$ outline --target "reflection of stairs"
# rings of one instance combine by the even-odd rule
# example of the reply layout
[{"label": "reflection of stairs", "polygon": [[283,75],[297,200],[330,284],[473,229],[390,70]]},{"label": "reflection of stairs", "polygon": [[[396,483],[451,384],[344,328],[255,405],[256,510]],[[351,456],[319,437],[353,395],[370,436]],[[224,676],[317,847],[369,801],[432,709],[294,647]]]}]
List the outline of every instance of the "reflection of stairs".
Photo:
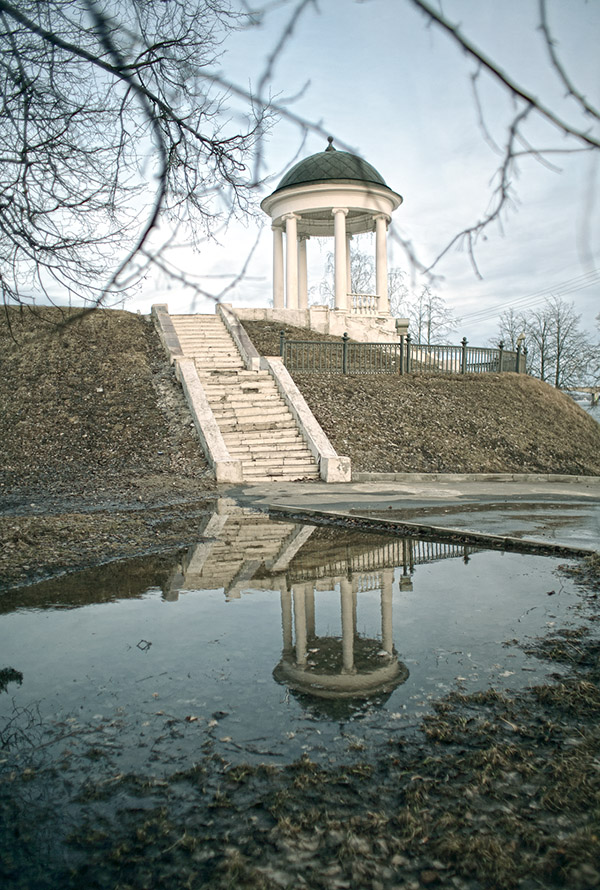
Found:
[{"label": "reflection of stairs", "polygon": [[[201,533],[206,540],[191,548],[183,565],[183,581],[179,589],[217,589],[223,587],[230,598],[239,596],[242,587],[249,586],[254,574],[263,566],[267,569],[280,570],[279,563],[288,563],[283,556],[289,548],[290,558],[297,550],[298,525],[275,522],[264,515],[240,507],[230,507],[227,514],[214,513]],[[304,533],[303,539],[309,536]]]},{"label": "reflection of stairs", "polygon": [[244,481],[269,481],[309,479],[319,479],[319,471],[314,458],[298,431],[295,420],[278,392],[275,382],[267,371],[246,370],[235,344],[219,315],[173,315],[171,318],[185,357],[193,359],[203,388],[228,450],[232,458],[241,460]]}]

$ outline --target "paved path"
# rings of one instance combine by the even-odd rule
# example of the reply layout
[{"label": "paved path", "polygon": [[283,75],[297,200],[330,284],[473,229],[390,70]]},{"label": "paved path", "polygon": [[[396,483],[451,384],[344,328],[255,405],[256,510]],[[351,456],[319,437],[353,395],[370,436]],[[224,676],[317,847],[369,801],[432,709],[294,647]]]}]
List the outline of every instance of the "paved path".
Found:
[{"label": "paved path", "polygon": [[226,493],[242,504],[264,510],[280,506],[345,513],[351,512],[356,515],[377,513],[393,519],[456,530],[515,537],[523,540],[540,541],[600,551],[600,480],[571,482],[527,481],[478,481],[469,476],[453,477],[452,481],[425,480],[419,475],[414,481],[350,483],[334,485],[321,483],[265,484],[230,489]]}]

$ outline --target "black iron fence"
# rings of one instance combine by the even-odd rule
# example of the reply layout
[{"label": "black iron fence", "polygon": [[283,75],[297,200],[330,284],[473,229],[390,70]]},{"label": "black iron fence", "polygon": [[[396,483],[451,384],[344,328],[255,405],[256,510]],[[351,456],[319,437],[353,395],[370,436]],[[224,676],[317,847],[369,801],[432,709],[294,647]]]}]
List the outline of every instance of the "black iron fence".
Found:
[{"label": "black iron fence", "polygon": [[280,331],[280,354],[288,370],[300,372],[335,373],[358,375],[374,374],[437,373],[493,373],[510,371],[520,373],[526,373],[526,350],[506,350],[501,340],[497,348],[469,346],[465,337],[459,346],[412,343],[410,335],[403,337],[397,342],[362,343],[351,341],[346,333],[340,341],[290,340],[285,337],[285,331]]}]

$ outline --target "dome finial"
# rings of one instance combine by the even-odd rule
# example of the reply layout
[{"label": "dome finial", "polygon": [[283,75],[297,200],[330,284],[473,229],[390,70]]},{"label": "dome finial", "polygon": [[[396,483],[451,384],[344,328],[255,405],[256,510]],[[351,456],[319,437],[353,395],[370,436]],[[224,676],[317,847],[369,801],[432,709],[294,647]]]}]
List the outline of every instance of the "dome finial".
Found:
[{"label": "dome finial", "polygon": [[325,151],[328,152],[332,151],[336,151],[336,150],[333,145],[334,137],[330,136],[327,137],[329,143]]}]

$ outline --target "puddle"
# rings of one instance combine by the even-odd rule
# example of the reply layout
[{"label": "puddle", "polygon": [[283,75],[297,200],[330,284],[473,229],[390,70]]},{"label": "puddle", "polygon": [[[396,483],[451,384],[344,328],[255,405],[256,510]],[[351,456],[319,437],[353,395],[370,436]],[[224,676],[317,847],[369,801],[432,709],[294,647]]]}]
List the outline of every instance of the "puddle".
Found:
[{"label": "puddle", "polygon": [[188,765],[209,746],[231,761],[287,763],[308,752],[314,761],[332,762],[338,754],[415,728],[433,701],[451,690],[519,689],[539,681],[558,669],[523,653],[518,644],[555,628],[578,626],[576,587],[556,571],[559,559],[489,552],[458,546],[274,521],[230,505],[226,512],[209,515],[200,531],[202,541],[185,551],[108,566],[17,591],[0,599],[0,668],[10,667],[23,676],[0,695],[0,735],[10,751],[38,751],[46,747],[59,757],[99,761],[123,771],[145,769],[163,775]]}]

